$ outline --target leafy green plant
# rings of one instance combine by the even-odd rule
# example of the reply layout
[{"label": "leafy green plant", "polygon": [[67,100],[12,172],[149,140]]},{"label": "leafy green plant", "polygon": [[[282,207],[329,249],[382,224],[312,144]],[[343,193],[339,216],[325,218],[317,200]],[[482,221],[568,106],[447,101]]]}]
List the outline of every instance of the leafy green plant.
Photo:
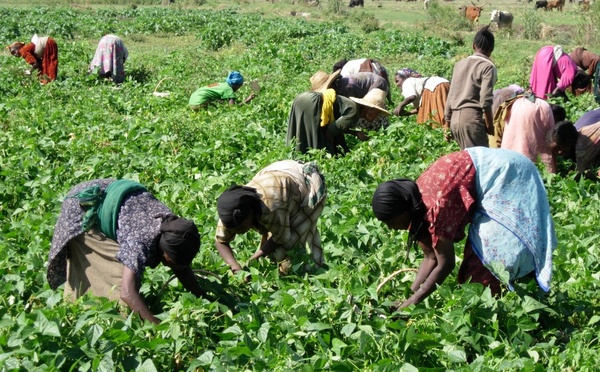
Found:
[{"label": "leafy green plant", "polygon": [[[564,175],[550,175],[541,167],[558,235],[551,293],[539,293],[535,282],[523,281],[501,298],[493,298],[488,290],[477,284],[458,285],[452,274],[432,296],[397,318],[388,309],[395,300],[411,295],[409,287],[422,254],[405,250],[406,232],[392,232],[373,217],[370,207],[372,192],[380,182],[399,177],[415,178],[435,160],[459,147],[445,141],[443,131],[416,124],[414,117],[390,118],[392,124],[363,143],[350,139],[351,153],[336,159],[319,150],[301,155],[285,144],[289,108],[296,94],[309,89],[313,71],[327,70],[340,58],[370,57],[381,60],[390,72],[408,65],[424,74],[450,77],[454,61],[472,52],[470,44],[446,32],[445,37],[404,29],[375,29],[367,34],[342,17],[315,22],[297,17],[269,17],[237,11],[132,6],[77,8],[0,8],[0,39],[5,45],[17,38],[26,40],[35,32],[52,31],[60,50],[59,79],[42,87],[34,77],[24,75],[24,61],[8,55],[0,60],[0,216],[4,222],[0,228],[0,370],[161,370],[302,370],[385,371],[408,370],[596,370],[599,361],[598,344],[600,269],[597,222],[600,218],[599,186],[587,180],[576,181],[567,161],[559,164]],[[74,303],[63,300],[61,291],[50,290],[45,277],[45,264],[60,204],[67,190],[76,183],[101,177],[124,177],[141,182],[177,213],[194,220],[199,227],[203,247],[192,265],[217,274],[206,286],[234,297],[236,303],[199,300],[184,291],[176,279],[167,283],[172,273],[163,267],[146,271],[141,290],[152,311],[163,320],[159,326],[148,325],[118,304],[88,295]],[[327,266],[307,275],[297,266],[291,275],[282,278],[268,259],[251,264],[246,272],[232,276],[214,248],[217,196],[233,183],[244,184],[263,166],[287,158],[318,162],[330,191],[319,225]],[[187,109],[187,100],[196,87],[222,80],[231,69],[239,69],[248,81],[256,80],[262,87],[255,101],[243,106],[214,105],[196,113]],[[85,73],[104,26],[123,36],[131,55],[125,66],[127,79],[118,89]],[[508,54],[499,47],[493,52],[501,83],[525,82],[532,56],[513,47]],[[571,121],[595,106],[590,97],[580,96],[563,103]],[[260,237],[249,234],[235,239],[236,253],[243,262],[255,251]],[[399,269],[407,270],[379,287],[385,277]],[[161,98],[152,94],[157,87],[171,95]],[[238,92],[240,97],[252,93],[246,83]],[[457,262],[462,258],[461,243],[456,243]],[[393,87],[393,101],[398,102],[400,91]],[[308,258],[298,253],[300,265]]]}]

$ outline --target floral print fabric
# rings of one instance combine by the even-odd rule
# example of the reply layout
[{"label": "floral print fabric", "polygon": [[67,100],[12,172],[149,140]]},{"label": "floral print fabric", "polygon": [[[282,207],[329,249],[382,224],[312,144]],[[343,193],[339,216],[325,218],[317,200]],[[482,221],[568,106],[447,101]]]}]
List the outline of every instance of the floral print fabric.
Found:
[{"label": "floral print fabric", "polygon": [[[123,199],[118,219],[117,240],[119,250],[116,256],[117,260],[133,271],[141,278],[146,266],[155,267],[160,261],[160,249],[157,244],[160,233],[161,216],[172,214],[171,210],[155,198],[151,193],[139,191],[130,194]],[[95,185],[99,185],[103,191],[114,179],[99,179],[80,184],[72,188],[68,193],[62,205],[62,209],[55,227],[48,263],[47,276],[51,288],[55,289],[66,281],[67,260],[69,256],[69,242],[74,238],[82,234],[82,221],[85,211],[80,205],[75,195],[86,188]]]},{"label": "floral print fabric", "polygon": [[108,34],[101,38],[92,61],[89,68],[90,71],[98,67],[100,68],[100,74],[103,76],[110,76],[115,84],[122,83],[125,79],[124,64],[128,57],[128,51],[123,42],[118,36]]}]

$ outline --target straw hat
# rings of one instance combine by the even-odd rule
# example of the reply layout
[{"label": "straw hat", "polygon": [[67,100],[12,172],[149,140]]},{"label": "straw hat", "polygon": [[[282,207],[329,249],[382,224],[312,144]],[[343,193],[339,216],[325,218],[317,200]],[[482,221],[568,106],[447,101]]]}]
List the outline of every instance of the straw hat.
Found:
[{"label": "straw hat", "polygon": [[391,115],[391,113],[385,109],[386,98],[387,96],[386,92],[380,89],[376,88],[367,93],[364,97],[365,98],[348,97],[353,101],[359,104],[379,110],[382,114],[387,115]]},{"label": "straw hat", "polygon": [[313,91],[320,92],[330,88],[333,82],[340,74],[341,70],[337,70],[331,74],[327,74],[327,73],[323,71],[319,71],[314,74],[310,79],[311,85],[311,90]]}]

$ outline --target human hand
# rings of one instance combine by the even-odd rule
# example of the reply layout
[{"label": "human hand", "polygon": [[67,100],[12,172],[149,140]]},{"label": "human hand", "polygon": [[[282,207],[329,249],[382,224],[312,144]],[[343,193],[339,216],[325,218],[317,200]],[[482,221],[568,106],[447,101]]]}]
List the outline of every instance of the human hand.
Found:
[{"label": "human hand", "polygon": [[[234,276],[238,277],[239,276],[243,276],[243,281],[245,284],[250,283],[251,279],[251,275],[250,274],[246,274],[244,277],[243,275],[245,274],[243,273],[248,271],[248,267],[241,268],[243,267],[239,267],[239,268],[234,270],[232,267],[232,270],[231,270]],[[240,273],[239,275],[237,274]]]},{"label": "human hand", "polygon": [[361,131],[357,131],[356,135],[357,137],[360,141],[368,141],[370,138],[365,132]]},{"label": "human hand", "polygon": [[394,109],[393,114],[397,116],[402,116],[403,107],[402,109],[402,107],[398,107]]}]

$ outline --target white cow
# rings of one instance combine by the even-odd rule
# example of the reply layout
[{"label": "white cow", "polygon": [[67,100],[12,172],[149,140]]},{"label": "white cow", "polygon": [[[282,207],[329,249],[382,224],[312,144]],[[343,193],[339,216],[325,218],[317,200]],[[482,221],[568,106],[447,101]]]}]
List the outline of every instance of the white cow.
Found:
[{"label": "white cow", "polygon": [[424,9],[428,9],[430,1],[431,0],[423,0],[424,5]]},{"label": "white cow", "polygon": [[496,10],[492,10],[490,16],[491,16],[490,21],[491,22],[496,23],[498,29],[505,28],[512,29],[513,15],[509,12]]}]

